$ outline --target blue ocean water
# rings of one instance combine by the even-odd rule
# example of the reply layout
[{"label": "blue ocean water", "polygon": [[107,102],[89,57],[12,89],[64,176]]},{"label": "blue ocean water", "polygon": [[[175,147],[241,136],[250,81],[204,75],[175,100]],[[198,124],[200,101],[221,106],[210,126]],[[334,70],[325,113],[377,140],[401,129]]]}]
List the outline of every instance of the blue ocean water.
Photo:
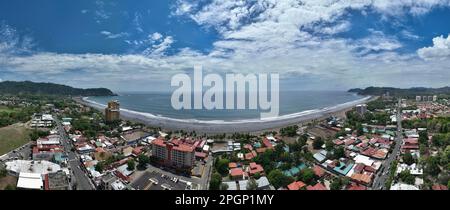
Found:
[{"label": "blue ocean water", "polygon": [[[235,110],[208,110],[204,109],[198,110],[194,109],[188,110],[175,110],[171,105],[171,92],[123,92],[115,96],[88,97],[88,100],[103,104],[107,104],[108,101],[115,100],[119,100],[121,108],[141,112],[150,113],[154,115],[178,119],[218,120],[228,121],[231,120],[242,120],[260,118],[260,111],[267,112],[267,110],[251,109]],[[279,94],[279,116],[297,113],[305,111],[319,109],[333,106],[363,98],[363,97],[355,94],[343,91],[281,91]]]}]

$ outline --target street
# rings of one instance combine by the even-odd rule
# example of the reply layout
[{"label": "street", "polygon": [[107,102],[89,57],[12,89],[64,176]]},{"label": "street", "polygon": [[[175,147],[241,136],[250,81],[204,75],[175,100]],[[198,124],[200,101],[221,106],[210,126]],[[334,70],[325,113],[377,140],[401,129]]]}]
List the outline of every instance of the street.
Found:
[{"label": "street", "polygon": [[401,105],[401,100],[400,98],[397,107],[397,128],[395,140],[395,146],[392,152],[384,162],[382,165],[382,170],[380,170],[375,178],[374,182],[372,186],[372,189],[379,190],[384,189],[388,190],[385,185],[386,181],[390,175],[390,168],[393,161],[397,159],[397,158],[400,154],[400,149],[403,142],[402,126]]},{"label": "street", "polygon": [[58,119],[55,119],[58,129],[58,134],[59,132],[61,138],[61,142],[63,146],[65,151],[67,152],[68,160],[68,165],[71,170],[73,176],[71,180],[76,182],[77,190],[94,190],[95,186],[91,183],[91,181],[84,171],[80,168],[81,163],[79,158],[77,154],[71,149],[74,148],[63,127]]}]

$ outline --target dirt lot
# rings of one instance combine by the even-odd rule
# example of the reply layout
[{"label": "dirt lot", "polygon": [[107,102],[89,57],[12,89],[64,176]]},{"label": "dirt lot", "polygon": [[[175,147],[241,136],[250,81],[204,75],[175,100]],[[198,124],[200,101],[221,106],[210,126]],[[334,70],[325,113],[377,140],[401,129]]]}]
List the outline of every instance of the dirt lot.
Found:
[{"label": "dirt lot", "polygon": [[17,183],[17,178],[13,176],[8,175],[2,178],[0,178],[0,190],[4,190],[7,185],[9,184],[15,187]]},{"label": "dirt lot", "polygon": [[315,136],[319,136],[323,139],[335,138],[336,132],[332,130],[325,128],[317,126],[316,127],[308,129],[308,133],[310,133],[314,135]]},{"label": "dirt lot", "polygon": [[27,129],[21,124],[16,124],[12,125],[0,128],[0,155],[2,155],[8,152],[29,142],[29,136],[28,136],[30,131]]},{"label": "dirt lot", "polygon": [[282,138],[284,142],[288,144],[292,144],[295,143],[298,137],[284,137]]}]

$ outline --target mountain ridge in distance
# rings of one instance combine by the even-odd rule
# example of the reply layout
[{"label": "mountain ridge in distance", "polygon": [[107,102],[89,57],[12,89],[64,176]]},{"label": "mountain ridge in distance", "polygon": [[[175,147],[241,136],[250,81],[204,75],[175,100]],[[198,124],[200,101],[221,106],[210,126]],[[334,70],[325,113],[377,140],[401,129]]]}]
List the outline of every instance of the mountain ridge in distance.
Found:
[{"label": "mountain ridge in distance", "polygon": [[60,84],[44,82],[20,81],[4,81],[0,83],[0,94],[32,94],[55,95],[80,96],[113,96],[118,95],[110,90],[106,88],[88,88],[84,89],[80,88],[76,88],[69,86]]},{"label": "mountain ridge in distance", "polygon": [[375,87],[371,86],[363,89],[361,88],[354,88],[347,91],[349,92],[356,93],[362,95],[382,95],[388,93],[392,96],[412,96],[433,95],[450,95],[450,87],[448,86],[443,87],[439,88],[414,87],[410,88],[405,88],[383,87]]}]

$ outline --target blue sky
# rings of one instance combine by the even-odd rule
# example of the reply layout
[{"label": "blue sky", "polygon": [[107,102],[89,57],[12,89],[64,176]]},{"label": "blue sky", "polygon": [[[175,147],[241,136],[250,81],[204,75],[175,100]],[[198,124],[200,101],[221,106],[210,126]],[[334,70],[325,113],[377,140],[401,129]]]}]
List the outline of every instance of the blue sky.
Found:
[{"label": "blue sky", "polygon": [[398,87],[427,86],[436,87],[449,85],[450,47],[450,0],[419,0],[415,1],[361,0],[356,1],[342,0],[246,0],[179,0],[91,1],[50,0],[34,1],[16,0],[12,1],[0,1],[0,80],[26,80],[56,82],[79,87],[107,87],[117,91],[124,90],[166,90],[170,85],[170,77],[177,73],[192,72],[194,64],[202,64],[206,72],[223,73],[280,73],[282,89],[321,89],[330,90],[372,86],[394,86]]}]

